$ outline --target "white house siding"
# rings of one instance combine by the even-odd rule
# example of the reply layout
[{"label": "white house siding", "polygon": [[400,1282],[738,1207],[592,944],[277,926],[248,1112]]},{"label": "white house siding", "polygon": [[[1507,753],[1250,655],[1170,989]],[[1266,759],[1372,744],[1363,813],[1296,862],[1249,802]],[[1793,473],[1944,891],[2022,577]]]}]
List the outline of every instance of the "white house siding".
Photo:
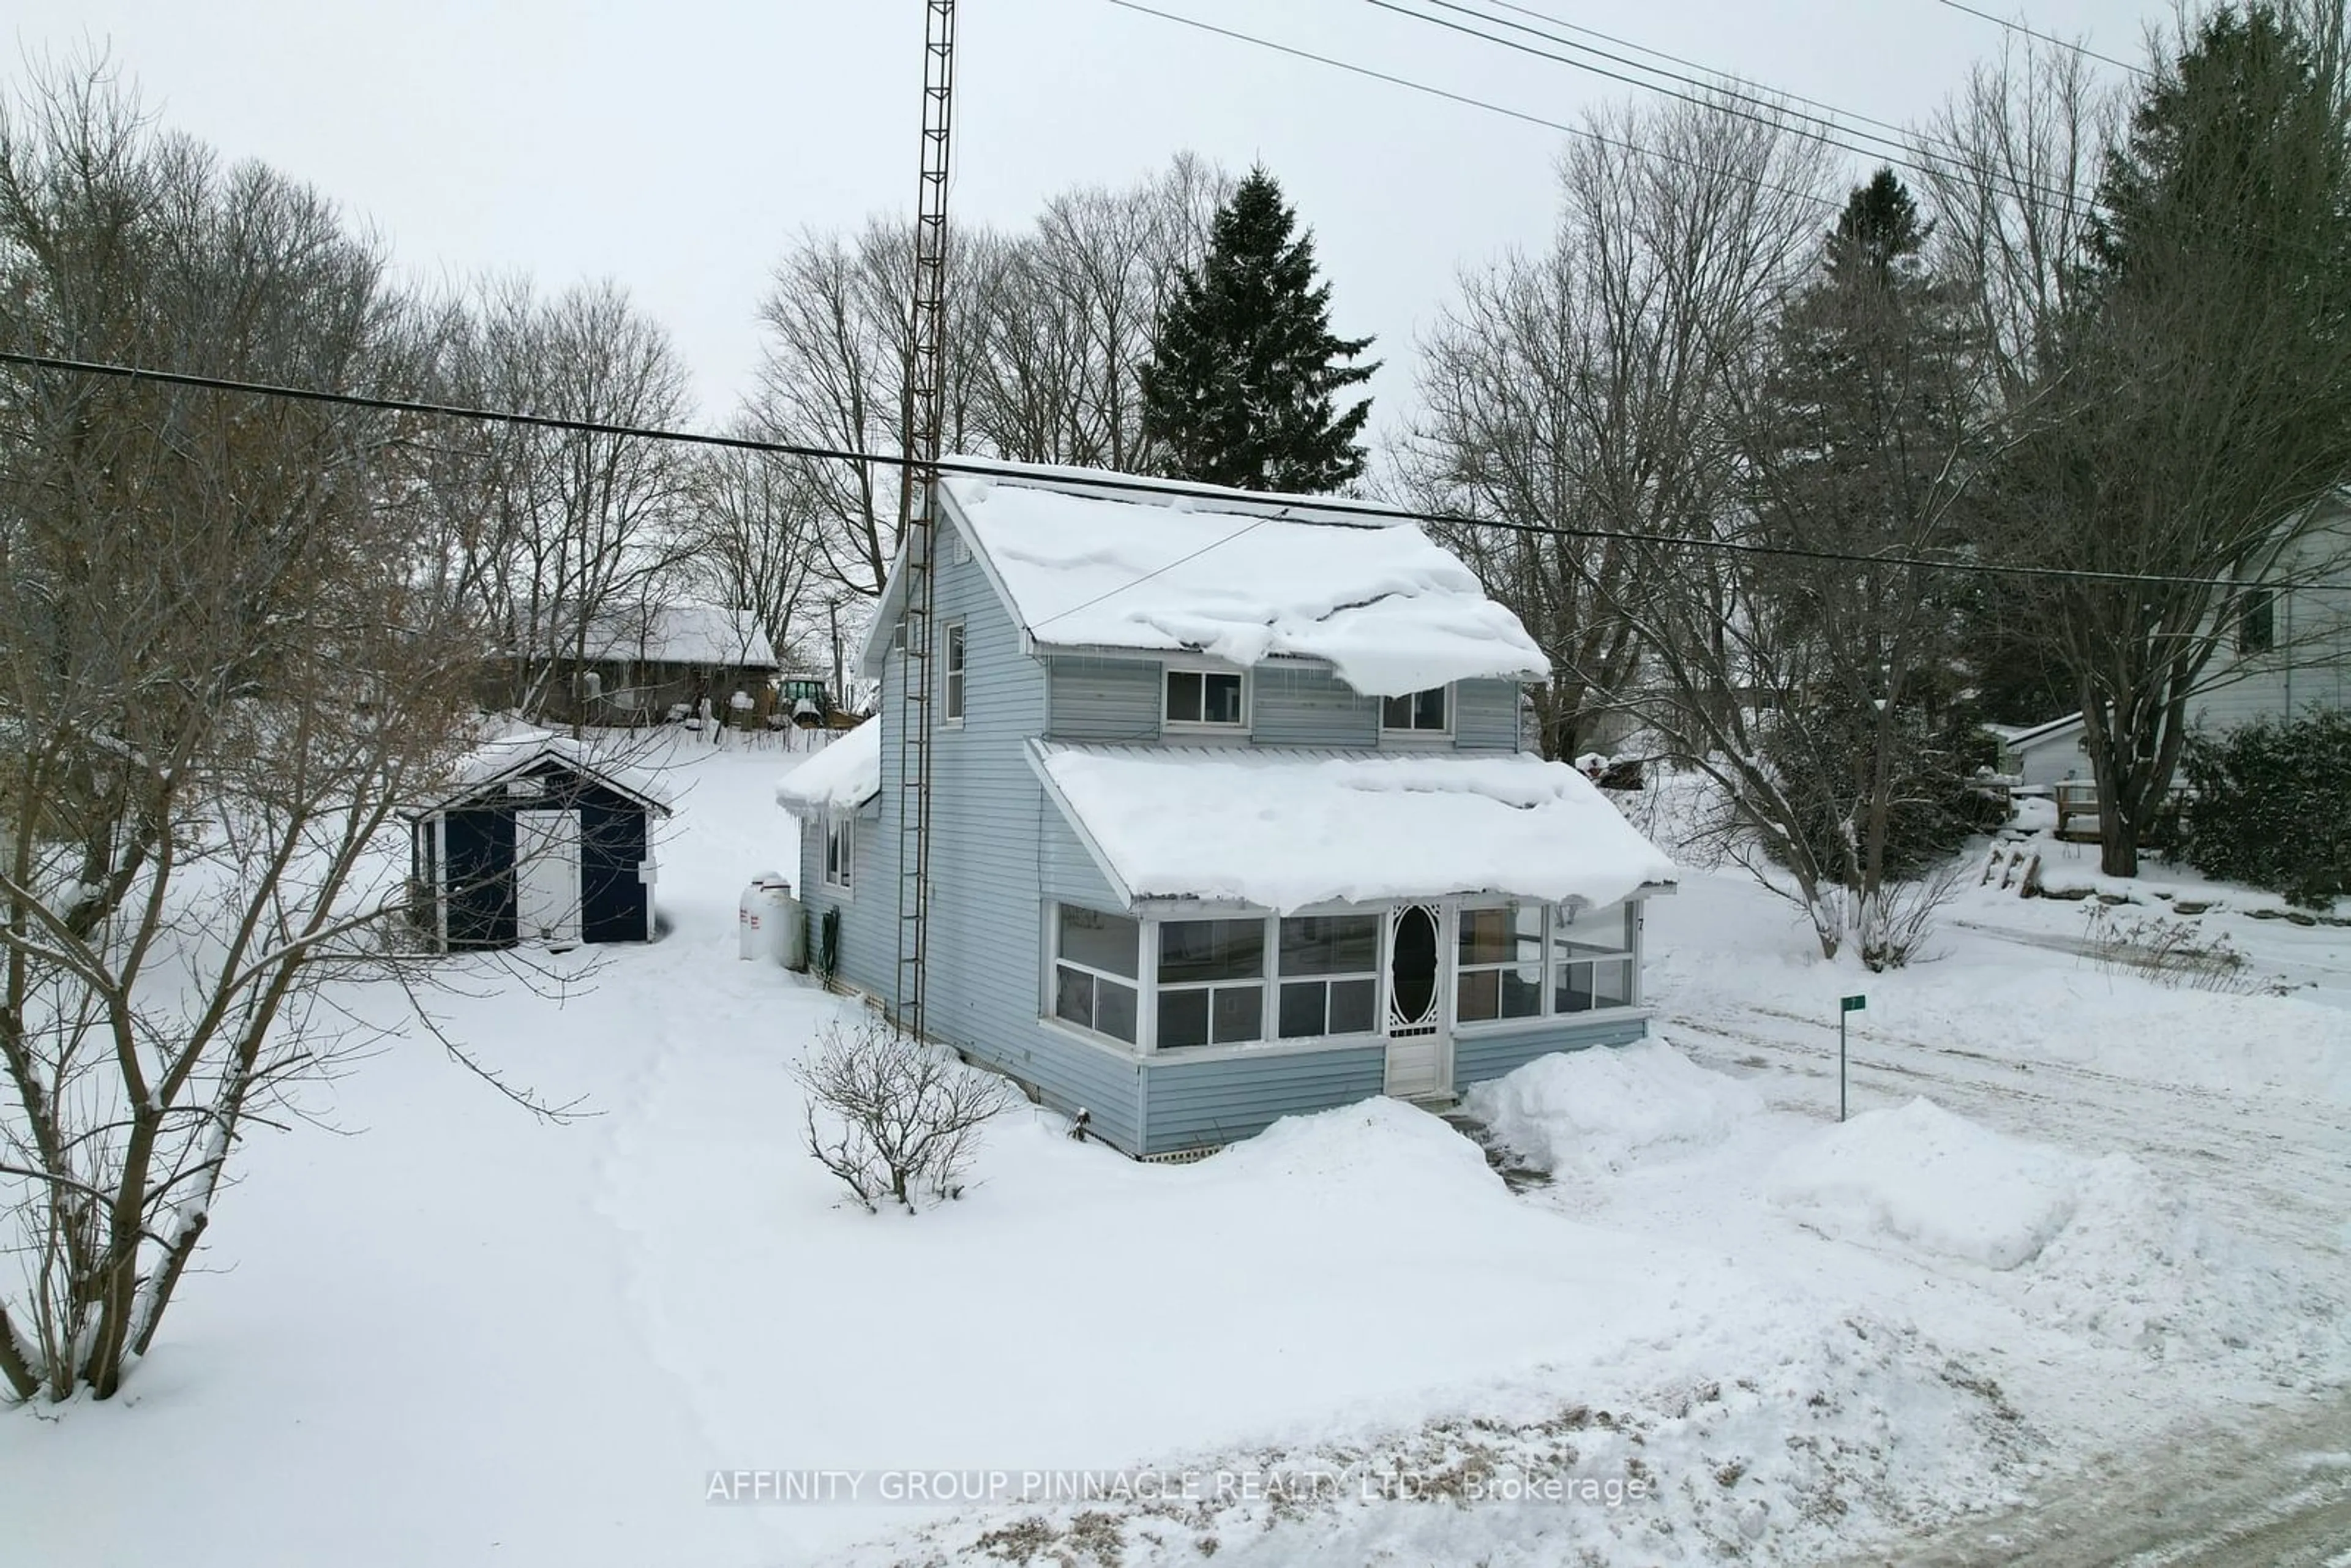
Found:
[{"label": "white house siding", "polygon": [[[2199,727],[2223,731],[2260,718],[2294,719],[2321,708],[2351,709],[2351,580],[2339,573],[2326,588],[2281,591],[2273,602],[2274,647],[2265,653],[2240,654],[2233,635],[2224,639],[2191,706],[2191,716]],[[2340,538],[2331,533],[2321,538],[2339,547]]]}]

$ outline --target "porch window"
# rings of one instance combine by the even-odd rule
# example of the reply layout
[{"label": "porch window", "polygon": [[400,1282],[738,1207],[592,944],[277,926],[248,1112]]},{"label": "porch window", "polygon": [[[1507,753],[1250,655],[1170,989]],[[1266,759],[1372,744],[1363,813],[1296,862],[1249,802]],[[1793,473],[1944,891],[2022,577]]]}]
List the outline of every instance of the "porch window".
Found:
[{"label": "porch window", "polygon": [[1372,1032],[1374,1026],[1378,985],[1379,915],[1285,918],[1280,922],[1278,1036],[1288,1039]]},{"label": "porch window", "polygon": [[1466,908],[1459,911],[1457,982],[1457,1019],[1462,1023],[1541,1016],[1543,1008],[1544,907],[1539,904],[1515,904],[1504,907]]},{"label": "porch window", "polygon": [[1054,1016],[1061,1020],[1131,1043],[1135,1041],[1139,988],[1140,924],[1129,917],[1064,904],[1057,906],[1054,975]]},{"label": "porch window", "polygon": [[1594,908],[1562,905],[1555,912],[1552,938],[1552,1011],[1561,1014],[1631,1005],[1633,1000],[1632,908],[1622,902]]},{"label": "porch window", "polygon": [[1171,668],[1165,672],[1165,722],[1178,726],[1240,727],[1245,723],[1245,680],[1240,673]]},{"label": "porch window", "polygon": [[822,878],[823,885],[846,892],[852,889],[854,860],[855,818],[845,815],[834,815],[827,818]]},{"label": "porch window", "polygon": [[1382,700],[1382,730],[1393,733],[1444,733],[1449,728],[1449,687],[1439,686]]},{"label": "porch window", "polygon": [[1162,1050],[1257,1041],[1264,1037],[1265,921],[1260,919],[1163,922],[1158,928],[1160,941],[1157,971],[1156,1045]]}]

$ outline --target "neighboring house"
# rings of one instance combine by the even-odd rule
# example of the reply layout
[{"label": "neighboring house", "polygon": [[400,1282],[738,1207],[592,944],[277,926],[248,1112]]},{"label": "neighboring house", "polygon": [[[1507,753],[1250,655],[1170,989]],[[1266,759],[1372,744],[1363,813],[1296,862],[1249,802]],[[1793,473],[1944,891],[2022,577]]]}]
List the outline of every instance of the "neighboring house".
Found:
[{"label": "neighboring house", "polygon": [[599,759],[579,741],[541,733],[488,743],[461,760],[434,799],[406,812],[412,833],[412,881],[418,923],[439,951],[649,940],[655,933],[652,822],[673,809],[658,781],[634,768]]},{"label": "neighboring house", "polygon": [[[2191,727],[2220,733],[2261,718],[2293,719],[2320,709],[2351,709],[2351,519],[2340,500],[2331,504],[2331,517],[2288,548],[2267,576],[2301,584],[2250,595],[2233,626],[2226,629],[2189,703]],[[2085,745],[2083,716],[2075,713],[2028,728],[2001,733],[2001,772],[2038,787],[2094,777]]]},{"label": "neighboring house", "polygon": [[[1043,470],[1021,477],[945,482],[936,568],[925,1022],[928,1032],[1014,1078],[1096,1137],[1139,1156],[1211,1147],[1258,1132],[1275,1119],[1383,1093],[1437,1099],[1553,1051],[1634,1040],[1646,1030],[1640,966],[1643,898],[1669,889],[1674,867],[1576,770],[1522,750],[1520,691],[1545,664],[1516,620],[1416,527],[1380,527],[1312,500],[1242,495],[1209,499],[1091,483],[1081,471]],[[778,799],[803,818],[802,894],[842,983],[889,1000],[898,976],[898,688],[904,676],[903,569],[891,579],[858,674],[883,682],[881,714],[784,779]]]},{"label": "neighboring house", "polygon": [[705,603],[679,603],[617,609],[599,614],[590,631],[584,662],[566,654],[557,659],[540,713],[548,719],[623,726],[661,723],[674,712],[694,713],[706,697],[718,717],[728,716],[730,697],[739,690],[751,699],[753,715],[763,718],[774,703],[774,679],[780,667],[768,639],[751,612]]}]

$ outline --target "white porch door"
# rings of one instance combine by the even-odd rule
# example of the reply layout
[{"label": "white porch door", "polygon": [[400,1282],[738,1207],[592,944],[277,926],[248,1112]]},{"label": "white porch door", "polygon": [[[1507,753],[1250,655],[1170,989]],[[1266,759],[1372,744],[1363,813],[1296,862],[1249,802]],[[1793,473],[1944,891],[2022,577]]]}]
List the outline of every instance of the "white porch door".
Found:
[{"label": "white porch door", "polygon": [[516,873],[517,935],[519,941],[569,945],[580,941],[581,914],[580,823],[576,810],[518,810],[516,819]]},{"label": "white porch door", "polygon": [[1415,1098],[1439,1095],[1450,1090],[1449,1037],[1445,1027],[1445,917],[1438,905],[1408,904],[1391,912],[1388,922],[1383,1013],[1386,1037],[1385,1091],[1394,1097]]}]

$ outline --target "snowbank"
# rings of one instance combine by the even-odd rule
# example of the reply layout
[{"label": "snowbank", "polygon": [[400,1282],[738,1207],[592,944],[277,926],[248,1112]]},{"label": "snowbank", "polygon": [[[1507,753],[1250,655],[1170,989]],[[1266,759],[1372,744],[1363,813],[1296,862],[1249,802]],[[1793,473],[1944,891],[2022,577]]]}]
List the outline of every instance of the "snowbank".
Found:
[{"label": "snowbank", "polygon": [[1653,1039],[1620,1048],[1601,1048],[1542,1057],[1500,1079],[1473,1085],[1463,1096],[1464,1110],[1487,1126],[1496,1140],[1544,1171],[1615,1171],[1652,1150],[1714,1145],[1762,1105],[1760,1094],[1739,1080],[1698,1067],[1662,1040]]},{"label": "snowbank", "polygon": [[1040,744],[1032,752],[1035,764],[1134,897],[1198,897],[1289,910],[1322,904],[1483,893],[1557,903],[1576,896],[1602,905],[1676,873],[1672,862],[1627,823],[1614,805],[1573,768],[1525,754],[1339,757],[1272,749],[1078,747]]},{"label": "snowbank", "polygon": [[880,721],[873,718],[834,738],[829,745],[791,769],[777,785],[775,794],[778,804],[802,814],[817,814],[831,810],[853,810],[880,793]]},{"label": "snowbank", "polygon": [[995,570],[1028,633],[1042,647],[1197,651],[1247,668],[1276,654],[1323,659],[1359,694],[1392,696],[1468,678],[1545,679],[1548,664],[1512,613],[1487,597],[1472,572],[1416,527],[1343,522],[1302,497],[1233,498],[1228,510],[1213,500],[1081,493],[996,480],[948,479],[946,487]]},{"label": "snowbank", "polygon": [[1889,1239],[1924,1252],[2011,1270],[2037,1257],[2075,1215],[2083,1171],[2081,1160],[1994,1132],[1943,1110],[1922,1097],[1898,1109],[1865,1113],[1788,1151],[1774,1164],[1768,1179],[1769,1197],[1783,1212],[1832,1237],[1865,1242]]}]

